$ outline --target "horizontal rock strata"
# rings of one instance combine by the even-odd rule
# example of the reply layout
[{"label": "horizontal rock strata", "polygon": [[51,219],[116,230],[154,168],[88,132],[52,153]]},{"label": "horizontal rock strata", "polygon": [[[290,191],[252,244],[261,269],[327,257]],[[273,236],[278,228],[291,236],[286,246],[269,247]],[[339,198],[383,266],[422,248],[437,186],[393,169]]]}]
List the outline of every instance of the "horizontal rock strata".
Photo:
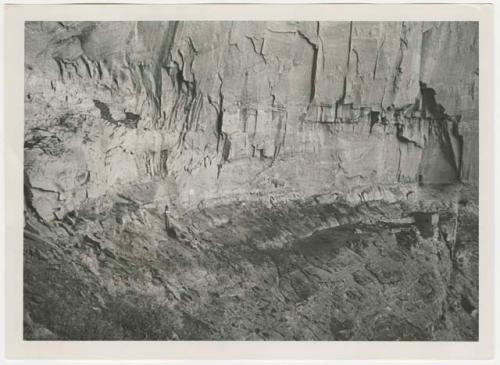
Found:
[{"label": "horizontal rock strata", "polygon": [[26,183],[31,187],[33,208],[47,221],[61,216],[82,204],[120,186],[171,176],[176,186],[176,203],[185,208],[251,193],[312,195],[334,190],[347,194],[354,188],[367,188],[404,183],[477,183],[478,175],[478,94],[477,23],[351,22],[83,22],[67,23],[33,22],[26,25],[26,46],[25,155]]}]

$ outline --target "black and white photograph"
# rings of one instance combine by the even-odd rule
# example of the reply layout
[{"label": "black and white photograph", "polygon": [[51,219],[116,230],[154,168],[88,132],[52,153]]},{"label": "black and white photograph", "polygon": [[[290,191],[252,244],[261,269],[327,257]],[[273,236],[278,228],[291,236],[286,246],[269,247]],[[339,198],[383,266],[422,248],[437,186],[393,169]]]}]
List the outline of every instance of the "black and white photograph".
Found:
[{"label": "black and white photograph", "polygon": [[467,21],[62,21],[27,21],[24,25],[24,138],[23,338],[27,341],[80,340],[191,341],[479,341],[479,307],[479,22]]}]

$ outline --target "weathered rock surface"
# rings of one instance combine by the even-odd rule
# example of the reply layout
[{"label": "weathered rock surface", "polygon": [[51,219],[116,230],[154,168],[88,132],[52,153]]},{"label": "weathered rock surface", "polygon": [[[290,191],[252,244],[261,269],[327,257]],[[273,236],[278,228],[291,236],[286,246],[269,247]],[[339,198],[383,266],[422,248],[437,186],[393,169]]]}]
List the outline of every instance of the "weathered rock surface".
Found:
[{"label": "weathered rock surface", "polygon": [[[25,36],[25,334],[26,338],[109,339],[170,339],[477,340],[477,263],[478,107],[478,24],[458,22],[27,22]],[[167,202],[173,211],[175,236],[166,236],[161,213]],[[435,222],[424,215],[433,213],[440,218]],[[420,211],[423,221],[412,218]]]}]

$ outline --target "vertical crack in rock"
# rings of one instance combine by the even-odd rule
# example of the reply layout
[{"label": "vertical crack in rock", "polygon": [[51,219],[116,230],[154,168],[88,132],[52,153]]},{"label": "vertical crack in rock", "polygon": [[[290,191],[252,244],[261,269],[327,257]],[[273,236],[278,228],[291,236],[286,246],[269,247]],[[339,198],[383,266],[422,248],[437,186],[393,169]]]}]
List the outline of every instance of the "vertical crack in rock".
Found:
[{"label": "vertical crack in rock", "polygon": [[395,95],[398,92],[400,87],[400,80],[402,73],[402,66],[404,59],[405,51],[408,47],[408,41],[407,36],[408,28],[404,21],[401,26],[401,32],[398,53],[395,71],[392,86],[392,90]]},{"label": "vertical crack in rock", "polygon": [[219,151],[219,146],[221,137],[223,137],[222,134],[223,123],[224,115],[224,96],[222,91],[223,85],[223,80],[219,72],[217,75],[218,77],[220,82],[218,96],[218,104],[216,107],[217,114],[216,121],[217,144],[217,151]]},{"label": "vertical crack in rock", "polygon": [[223,145],[221,154],[220,161],[217,167],[218,168],[217,173],[217,179],[219,179],[222,168],[225,163],[229,162],[229,157],[231,149],[231,142],[228,135],[226,133],[222,132],[221,133],[221,137],[223,141]]},{"label": "vertical crack in rock", "polygon": [[310,82],[311,82],[309,98],[309,105],[311,105],[315,97],[316,83],[317,74],[318,60],[318,45],[310,40],[303,32],[299,31],[297,31],[298,35],[303,39],[311,46],[313,50],[313,54],[311,68]]},{"label": "vertical crack in rock", "polygon": [[[276,131],[274,139],[274,150],[271,162],[271,166],[279,155],[281,148],[284,144],[285,141],[286,131],[287,116],[286,109],[282,107],[278,107],[277,110],[272,113],[273,124],[276,123]],[[275,122],[277,118],[277,123]]]},{"label": "vertical crack in rock", "polygon": [[319,51],[321,52],[322,58],[322,71],[326,70],[325,69],[325,61],[326,63],[325,54],[324,43],[320,33],[320,23],[319,21],[317,22],[316,33],[317,37],[321,46],[322,47],[318,47]]},{"label": "vertical crack in rock", "polygon": [[[373,71],[373,80],[377,79],[376,78],[377,70],[380,54],[385,43],[386,37],[385,39],[385,34],[384,37],[381,42],[377,50]],[[383,92],[382,96],[384,94]]]},{"label": "vertical crack in rock", "polygon": [[353,21],[352,21],[350,22],[349,23],[349,32],[348,41],[347,54],[346,71],[343,78],[342,95],[339,100],[338,99],[335,103],[335,116],[334,120],[337,121],[338,119],[338,113],[339,107],[343,104],[344,104],[347,94],[348,73],[350,65],[351,54],[352,50],[352,43]]},{"label": "vertical crack in rock", "polygon": [[155,63],[154,69],[155,91],[153,97],[156,108],[155,119],[155,127],[158,128],[158,121],[162,115],[162,69],[164,65],[169,63],[171,59],[171,51],[174,44],[176,33],[179,26],[179,21],[170,21],[164,34],[161,42],[160,49],[158,53],[158,57]]}]

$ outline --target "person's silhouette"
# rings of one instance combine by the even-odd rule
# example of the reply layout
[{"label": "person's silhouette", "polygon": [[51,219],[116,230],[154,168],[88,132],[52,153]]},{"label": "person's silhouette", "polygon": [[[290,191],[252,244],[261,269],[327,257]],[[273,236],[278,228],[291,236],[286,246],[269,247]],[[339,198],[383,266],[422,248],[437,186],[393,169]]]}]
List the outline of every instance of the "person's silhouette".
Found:
[{"label": "person's silhouette", "polygon": [[170,211],[168,205],[165,205],[164,215],[165,227],[166,231],[168,232],[170,228]]}]

